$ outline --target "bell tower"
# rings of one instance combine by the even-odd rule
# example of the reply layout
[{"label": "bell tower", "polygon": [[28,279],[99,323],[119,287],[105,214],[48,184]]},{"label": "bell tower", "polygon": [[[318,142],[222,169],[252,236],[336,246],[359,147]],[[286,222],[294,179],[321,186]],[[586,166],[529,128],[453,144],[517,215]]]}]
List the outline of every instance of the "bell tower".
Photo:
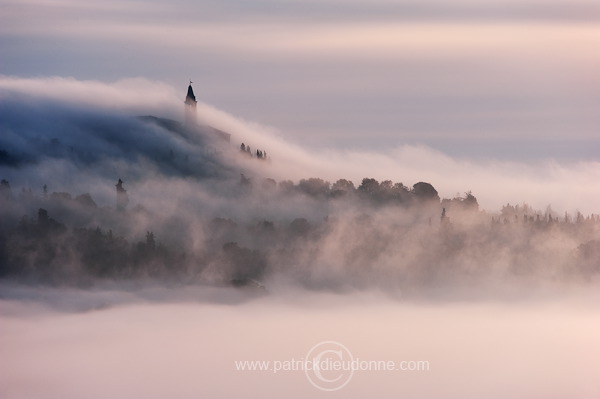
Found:
[{"label": "bell tower", "polygon": [[190,84],[189,84],[185,101],[185,126],[194,126],[197,124],[196,107],[197,103],[196,98],[193,91],[192,84],[193,83],[190,79]]}]

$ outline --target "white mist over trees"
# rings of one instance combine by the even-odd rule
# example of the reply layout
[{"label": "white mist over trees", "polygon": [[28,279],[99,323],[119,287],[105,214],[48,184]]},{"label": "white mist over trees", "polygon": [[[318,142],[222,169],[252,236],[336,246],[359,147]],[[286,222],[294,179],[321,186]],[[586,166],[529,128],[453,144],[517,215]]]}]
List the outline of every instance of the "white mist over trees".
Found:
[{"label": "white mist over trees", "polygon": [[[443,169],[436,172],[440,181],[430,180],[431,170],[424,169],[424,179],[406,180],[395,169],[382,170],[369,154],[358,154],[345,159],[335,154],[329,159],[303,151],[270,134],[260,134],[259,129],[209,110],[197,129],[187,128],[175,120],[152,116],[137,117],[130,109],[107,108],[103,97],[76,105],[79,94],[71,94],[72,100],[50,96],[42,81],[42,95],[36,95],[33,89],[14,89],[0,103],[5,118],[0,139],[2,186],[0,271],[4,277],[58,284],[91,284],[97,279],[151,279],[219,285],[261,285],[280,281],[314,289],[379,288],[406,296],[459,291],[468,288],[490,293],[489,287],[532,282],[575,282],[597,277],[600,263],[600,223],[597,215],[578,212],[556,213],[549,207],[543,211],[527,205],[505,205],[497,211],[482,207],[478,200],[483,193],[469,191],[448,197],[438,192],[438,184],[448,186]],[[174,110],[154,108],[151,96],[143,113],[168,114]],[[214,133],[216,128],[232,134],[231,144]],[[77,92],[87,87],[84,83],[71,82]],[[351,159],[355,166],[346,175],[343,169]],[[598,172],[588,165],[592,173],[579,176],[586,180]],[[454,192],[473,188],[462,185],[453,187]],[[307,161],[304,173],[299,170],[299,161]],[[563,191],[559,203],[571,194]],[[554,198],[544,198],[545,203],[554,204]],[[323,175],[318,174],[318,166],[325,166]],[[520,193],[505,191],[509,198]]]}]

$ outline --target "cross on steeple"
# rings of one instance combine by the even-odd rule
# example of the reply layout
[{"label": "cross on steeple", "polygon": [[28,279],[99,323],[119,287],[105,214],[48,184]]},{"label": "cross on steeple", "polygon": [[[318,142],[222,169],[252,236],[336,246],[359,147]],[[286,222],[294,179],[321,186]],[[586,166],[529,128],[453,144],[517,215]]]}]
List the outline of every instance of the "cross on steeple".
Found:
[{"label": "cross on steeple", "polygon": [[185,101],[185,124],[188,126],[192,126],[196,125],[196,105],[197,103],[192,86],[192,79],[189,80],[190,83],[188,87],[187,93]]}]

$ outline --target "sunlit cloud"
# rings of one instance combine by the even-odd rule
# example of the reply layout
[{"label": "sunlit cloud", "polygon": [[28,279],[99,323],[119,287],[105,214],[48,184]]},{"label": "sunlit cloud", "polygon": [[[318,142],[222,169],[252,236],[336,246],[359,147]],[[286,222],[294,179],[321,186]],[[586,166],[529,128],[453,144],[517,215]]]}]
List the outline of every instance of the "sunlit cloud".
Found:
[{"label": "sunlit cloud", "polygon": [[160,110],[166,114],[170,114],[177,108],[178,102],[182,102],[174,89],[163,83],[141,78],[133,78],[123,79],[108,85],[98,81],[81,81],[73,78],[57,77],[38,79],[30,79],[0,75],[0,98],[5,100],[15,96],[24,96],[32,98],[75,104],[79,106],[98,107],[115,111],[131,112],[151,109]]},{"label": "sunlit cloud", "polygon": [[[425,2],[356,1],[288,2],[284,6],[268,0],[251,5],[244,2],[226,3],[213,1],[164,3],[38,1],[20,2],[6,1],[0,25],[5,51],[2,73],[17,76],[74,76],[80,79],[114,81],[127,76],[143,76],[177,85],[195,79],[202,98],[247,119],[263,121],[303,141],[321,146],[344,142],[352,146],[390,146],[419,142],[446,152],[450,147],[434,140],[455,138],[485,140],[529,140],[529,150],[550,157],[574,158],[574,154],[596,139],[600,81],[598,77],[600,33],[595,20],[600,12],[588,3],[541,2],[458,1],[450,3],[434,0]],[[546,143],[546,139],[567,141],[566,149]]]}]

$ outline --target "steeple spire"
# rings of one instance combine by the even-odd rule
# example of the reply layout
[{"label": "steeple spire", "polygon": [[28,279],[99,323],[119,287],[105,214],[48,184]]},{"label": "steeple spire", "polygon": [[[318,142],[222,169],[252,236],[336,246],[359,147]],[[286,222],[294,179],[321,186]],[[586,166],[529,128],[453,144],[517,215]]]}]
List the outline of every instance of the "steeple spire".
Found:
[{"label": "steeple spire", "polygon": [[193,83],[190,79],[190,85],[189,83],[186,99],[186,103],[191,100],[191,101],[196,102],[196,99],[193,90],[192,86],[191,84]]},{"label": "steeple spire", "polygon": [[197,102],[193,91],[192,84],[193,83],[190,79],[190,84],[189,84],[185,101],[185,122],[186,126],[193,126],[197,124],[196,117],[196,106]]}]

